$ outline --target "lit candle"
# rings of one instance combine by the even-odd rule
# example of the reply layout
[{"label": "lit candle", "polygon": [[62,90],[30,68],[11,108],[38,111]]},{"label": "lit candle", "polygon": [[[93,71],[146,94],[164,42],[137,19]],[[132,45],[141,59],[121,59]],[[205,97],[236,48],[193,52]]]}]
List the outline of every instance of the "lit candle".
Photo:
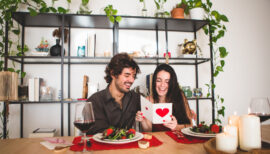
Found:
[{"label": "lit candle", "polygon": [[240,117],[239,126],[239,136],[240,148],[243,150],[249,151],[249,150],[257,148],[261,148],[261,134],[260,121],[259,117],[252,115],[244,115]]},{"label": "lit candle", "polygon": [[236,153],[237,151],[237,140],[236,136],[231,135],[225,132],[223,133],[217,134],[216,137],[216,149],[223,152],[232,153]]},{"label": "lit candle", "polygon": [[229,116],[228,121],[229,125],[232,125],[238,128],[239,126],[238,127],[239,123],[239,116],[236,115],[236,112],[234,112],[234,115]]}]

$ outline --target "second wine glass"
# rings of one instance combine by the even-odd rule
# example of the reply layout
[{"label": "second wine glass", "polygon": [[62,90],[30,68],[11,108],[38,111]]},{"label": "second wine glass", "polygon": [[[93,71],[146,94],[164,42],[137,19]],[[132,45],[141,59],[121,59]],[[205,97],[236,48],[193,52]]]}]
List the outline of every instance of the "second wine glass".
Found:
[{"label": "second wine glass", "polygon": [[251,99],[250,108],[250,114],[256,115],[256,116],[260,117],[260,121],[262,122],[268,120],[270,117],[270,106],[269,99],[266,97],[256,97],[258,98],[253,98]]},{"label": "second wine glass", "polygon": [[87,152],[86,145],[87,138],[86,136],[86,132],[88,132],[94,124],[95,122],[93,107],[91,102],[83,102],[79,103],[76,103],[75,106],[75,118],[74,123],[75,127],[79,129],[84,135],[84,137],[82,138],[84,142],[83,152]]}]

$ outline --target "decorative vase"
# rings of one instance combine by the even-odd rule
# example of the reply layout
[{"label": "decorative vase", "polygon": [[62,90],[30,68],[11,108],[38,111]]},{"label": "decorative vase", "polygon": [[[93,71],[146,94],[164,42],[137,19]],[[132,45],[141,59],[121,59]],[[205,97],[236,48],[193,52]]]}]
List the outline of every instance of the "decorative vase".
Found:
[{"label": "decorative vase", "polygon": [[190,10],[190,18],[192,19],[199,20],[203,20],[205,16],[205,12],[203,8],[194,8]]},{"label": "decorative vase", "polygon": [[160,8],[156,10],[155,17],[165,18],[163,17],[165,17],[164,4],[165,2],[164,1],[160,3]]},{"label": "decorative vase", "polygon": [[141,11],[142,11],[142,14],[140,14],[144,17],[147,17],[147,11],[145,1],[143,1],[143,7]]},{"label": "decorative vase", "polygon": [[172,18],[183,19],[184,17],[184,9],[182,8],[174,8],[171,12],[171,14]]},{"label": "decorative vase", "polygon": [[[53,56],[61,56],[61,50],[60,39],[56,39],[56,45],[55,45],[50,48],[50,55]],[[65,55],[65,50],[64,53]]]}]

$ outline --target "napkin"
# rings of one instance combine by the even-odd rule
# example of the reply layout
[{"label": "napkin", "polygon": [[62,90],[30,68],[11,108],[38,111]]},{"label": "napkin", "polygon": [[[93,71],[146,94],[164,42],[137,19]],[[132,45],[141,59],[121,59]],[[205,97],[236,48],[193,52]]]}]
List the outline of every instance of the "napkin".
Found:
[{"label": "napkin", "polygon": [[44,146],[48,149],[51,150],[55,149],[56,146],[61,147],[67,147],[73,145],[72,143],[63,139],[59,138],[44,138],[42,139],[46,140],[39,143]]}]

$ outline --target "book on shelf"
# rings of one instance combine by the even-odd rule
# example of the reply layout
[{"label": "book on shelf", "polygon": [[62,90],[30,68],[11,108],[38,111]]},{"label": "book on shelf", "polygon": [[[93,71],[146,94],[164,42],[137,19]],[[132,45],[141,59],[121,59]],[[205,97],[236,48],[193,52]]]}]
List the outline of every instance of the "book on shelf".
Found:
[{"label": "book on shelf", "polygon": [[42,78],[36,77],[34,78],[30,78],[29,80],[28,87],[29,85],[28,89],[29,101],[39,101],[40,99],[40,90],[41,88],[39,87],[44,86],[44,80]]},{"label": "book on shelf", "polygon": [[86,45],[86,49],[85,56],[88,57],[95,57],[96,41],[96,34],[95,34],[89,33],[91,34],[87,34]]},{"label": "book on shelf", "polygon": [[48,137],[54,137],[56,132],[56,129],[52,128],[37,128],[37,129],[33,131],[33,132],[29,134],[29,138],[33,138]]}]

